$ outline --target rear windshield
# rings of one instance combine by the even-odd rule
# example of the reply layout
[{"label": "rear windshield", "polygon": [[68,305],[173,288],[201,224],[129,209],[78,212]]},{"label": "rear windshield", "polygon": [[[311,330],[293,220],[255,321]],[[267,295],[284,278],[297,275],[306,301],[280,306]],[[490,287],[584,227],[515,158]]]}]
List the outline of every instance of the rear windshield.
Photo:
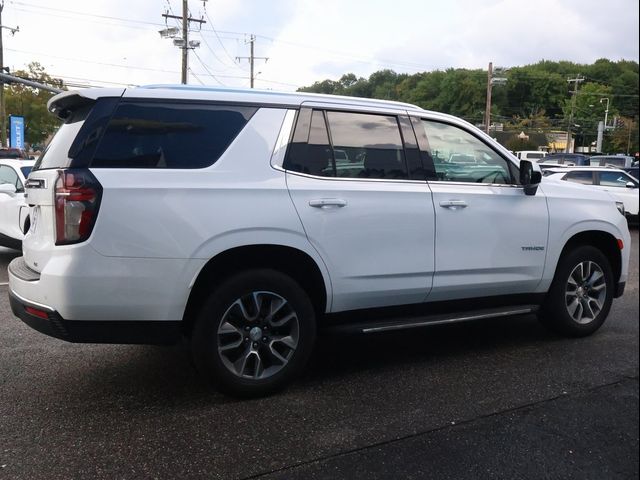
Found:
[{"label": "rear windshield", "polygon": [[68,155],[70,147],[84,123],[91,108],[85,107],[71,114],[70,116],[59,129],[51,141],[37,160],[32,170],[60,168],[66,168],[70,166],[72,160]]}]

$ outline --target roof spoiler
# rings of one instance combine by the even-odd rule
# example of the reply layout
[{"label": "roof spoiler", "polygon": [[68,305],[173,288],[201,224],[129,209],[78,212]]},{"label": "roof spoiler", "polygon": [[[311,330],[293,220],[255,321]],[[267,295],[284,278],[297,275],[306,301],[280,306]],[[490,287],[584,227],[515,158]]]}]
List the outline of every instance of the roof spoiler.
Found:
[{"label": "roof spoiler", "polygon": [[121,97],[124,93],[125,89],[120,89],[97,88],[93,89],[85,89],[70,91],[66,91],[54,96],[48,101],[47,106],[49,111],[63,121],[68,118],[72,112],[87,105],[94,103],[98,98],[105,97]]}]

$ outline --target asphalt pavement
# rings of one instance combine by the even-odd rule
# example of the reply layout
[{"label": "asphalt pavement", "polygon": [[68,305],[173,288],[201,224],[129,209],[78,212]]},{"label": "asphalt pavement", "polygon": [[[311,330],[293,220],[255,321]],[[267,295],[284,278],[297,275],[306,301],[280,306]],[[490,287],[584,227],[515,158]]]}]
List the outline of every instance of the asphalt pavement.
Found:
[{"label": "asphalt pavement", "polygon": [[[634,228],[630,277],[624,297],[615,301],[609,319],[595,335],[582,339],[564,339],[545,330],[532,315],[371,336],[322,336],[309,368],[301,379],[283,393],[267,398],[245,401],[232,400],[208,389],[196,374],[183,347],[77,345],[44,336],[26,327],[10,313],[6,286],[0,286],[0,479],[117,478],[226,478],[312,479],[531,478],[622,479],[638,477],[638,232]],[[0,249],[0,284],[6,282],[6,264],[17,254]]]}]

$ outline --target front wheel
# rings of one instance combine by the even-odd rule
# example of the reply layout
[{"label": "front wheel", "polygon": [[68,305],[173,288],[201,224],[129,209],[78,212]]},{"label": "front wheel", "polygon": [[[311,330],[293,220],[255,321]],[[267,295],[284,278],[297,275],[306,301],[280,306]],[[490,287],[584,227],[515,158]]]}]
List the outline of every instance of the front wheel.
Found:
[{"label": "front wheel", "polygon": [[614,285],[612,270],[608,260],[601,251],[591,246],[580,246],[560,259],[555,276],[540,314],[540,320],[550,328],[564,335],[578,337],[593,334],[604,322],[612,305]]},{"label": "front wheel", "polygon": [[238,396],[248,397],[266,395],[283,387],[297,375],[307,362],[314,345],[316,330],[314,308],[305,291],[289,276],[273,270],[261,269],[242,272],[230,278],[216,288],[205,302],[196,320],[191,341],[193,357],[198,369],[223,392]]}]

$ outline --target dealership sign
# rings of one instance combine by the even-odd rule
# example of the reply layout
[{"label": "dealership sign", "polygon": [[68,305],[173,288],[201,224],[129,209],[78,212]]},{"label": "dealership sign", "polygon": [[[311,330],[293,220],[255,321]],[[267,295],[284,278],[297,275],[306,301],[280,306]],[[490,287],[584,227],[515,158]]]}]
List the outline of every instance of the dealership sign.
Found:
[{"label": "dealership sign", "polygon": [[15,148],[24,149],[24,117],[20,116],[15,116],[11,115],[10,118],[10,147]]}]

